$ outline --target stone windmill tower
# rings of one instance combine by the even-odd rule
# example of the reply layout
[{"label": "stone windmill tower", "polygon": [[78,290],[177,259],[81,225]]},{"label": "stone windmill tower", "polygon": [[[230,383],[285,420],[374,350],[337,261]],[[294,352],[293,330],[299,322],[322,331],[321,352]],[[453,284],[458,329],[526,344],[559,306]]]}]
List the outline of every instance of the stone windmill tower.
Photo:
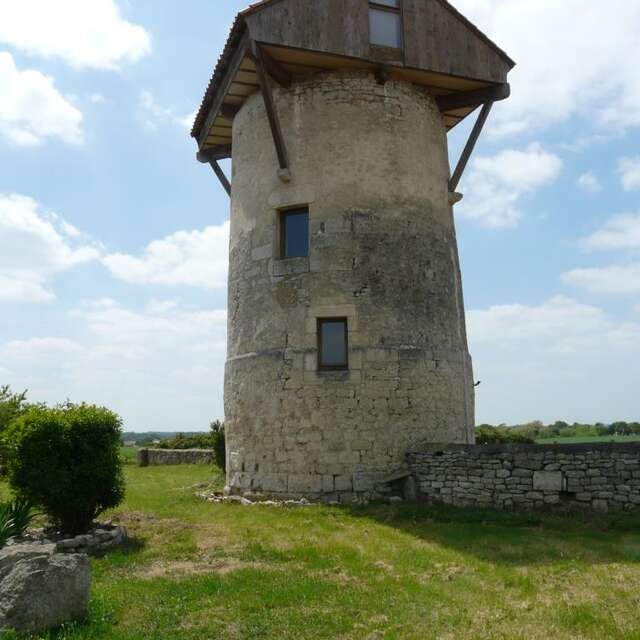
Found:
[{"label": "stone windmill tower", "polygon": [[[198,144],[198,160],[210,163],[232,200],[228,305],[228,357],[225,380],[228,490],[346,498],[371,492],[375,482],[401,467],[406,450],[417,441],[469,443],[474,441],[474,393],[471,360],[468,353],[461,282],[452,207],[457,200],[456,187],[494,101],[509,97],[507,74],[515,63],[445,0],[263,0],[238,15],[191,132]],[[481,111],[459,164],[451,176],[447,151],[447,132],[480,106]],[[234,159],[231,184],[217,163],[223,158]]]}]

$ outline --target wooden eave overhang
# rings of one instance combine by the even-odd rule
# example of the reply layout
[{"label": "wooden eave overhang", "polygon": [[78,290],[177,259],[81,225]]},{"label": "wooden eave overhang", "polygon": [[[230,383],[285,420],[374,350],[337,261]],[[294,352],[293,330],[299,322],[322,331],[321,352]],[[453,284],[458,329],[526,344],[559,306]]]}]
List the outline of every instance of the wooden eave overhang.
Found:
[{"label": "wooden eave overhang", "polygon": [[[206,91],[190,134],[197,140],[199,150],[205,160],[231,157],[233,115],[251,94],[260,90],[260,84],[245,17],[283,0],[260,0],[237,15],[224,49]],[[268,58],[276,62],[282,70],[293,76],[303,74],[341,69],[359,70],[376,72],[380,70],[380,64],[371,60],[265,43],[259,43]],[[500,93],[503,86],[495,83],[392,64],[384,67],[386,78],[403,80],[425,87],[436,97],[460,93],[471,95],[495,88]],[[451,130],[485,101],[479,100],[470,104],[454,105],[449,108],[441,108],[447,130]],[[506,60],[512,68],[515,63],[502,50],[445,0],[437,0]]]}]

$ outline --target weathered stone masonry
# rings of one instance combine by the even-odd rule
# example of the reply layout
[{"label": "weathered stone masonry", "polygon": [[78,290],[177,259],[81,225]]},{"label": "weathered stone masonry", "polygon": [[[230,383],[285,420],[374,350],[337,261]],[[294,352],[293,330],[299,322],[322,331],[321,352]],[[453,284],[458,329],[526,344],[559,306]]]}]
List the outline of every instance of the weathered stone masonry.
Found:
[{"label": "weathered stone masonry", "polygon": [[[370,494],[376,481],[401,465],[408,448],[421,441],[473,443],[474,408],[472,368],[467,346],[456,238],[447,184],[449,172],[445,126],[431,94],[401,80],[378,84],[371,72],[325,73],[274,92],[291,158],[293,181],[283,184],[274,170],[275,155],[262,96],[249,97],[233,121],[233,171],[229,287],[228,352],[225,387],[228,488],[233,492],[252,491],[349,499],[354,494]],[[348,319],[349,371],[319,372],[317,361],[317,319],[340,316]],[[278,212],[291,206],[309,206],[310,244],[308,257],[283,260],[278,257]]]},{"label": "weathered stone masonry", "polygon": [[212,450],[198,449],[176,450],[162,449],[150,449],[144,448],[138,450],[137,455],[138,461],[138,465],[144,467],[148,466],[169,465],[194,464],[214,464],[214,453]]},{"label": "weathered stone masonry", "polygon": [[420,497],[424,500],[461,506],[492,507],[504,510],[521,510],[547,508],[562,510],[590,510],[603,513],[611,511],[628,511],[640,508],[640,443],[616,444],[535,445],[476,445],[422,446],[409,452],[407,456],[408,467],[416,480]]},{"label": "weathered stone masonry", "polygon": [[[453,211],[462,194],[455,192],[494,102],[509,98],[508,74],[516,63],[446,1],[426,0],[383,2],[385,13],[367,0],[261,0],[239,13],[206,90],[191,133],[198,146],[197,160],[209,164],[231,198],[225,410],[227,494],[259,493],[344,501],[375,497],[378,486],[402,467],[406,452],[420,442],[474,443],[474,382],[466,335],[463,296]],[[477,111],[478,116],[452,173],[449,163],[446,133]],[[226,177],[218,161],[232,158],[232,178]],[[375,27],[381,17],[386,28]]]}]

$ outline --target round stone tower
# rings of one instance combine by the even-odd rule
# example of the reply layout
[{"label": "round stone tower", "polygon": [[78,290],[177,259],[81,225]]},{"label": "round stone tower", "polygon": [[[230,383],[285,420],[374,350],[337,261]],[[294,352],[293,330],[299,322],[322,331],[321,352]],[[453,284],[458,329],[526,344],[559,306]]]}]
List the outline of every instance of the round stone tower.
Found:
[{"label": "round stone tower", "polygon": [[[193,130],[201,145],[200,159],[210,162],[232,196],[228,307],[228,350],[225,380],[228,491],[347,499],[356,494],[370,495],[377,482],[402,468],[406,451],[416,442],[467,443],[474,442],[474,389],[471,360],[468,354],[461,281],[452,206],[457,198],[450,178],[446,130],[481,103],[485,106],[455,177],[460,175],[493,100],[505,93],[504,84],[486,81],[454,90],[434,92],[432,70],[406,72],[407,42],[416,25],[407,25],[407,11],[395,13],[396,2],[371,3],[345,0],[348,9],[363,6],[373,34],[372,10],[400,17],[402,61],[393,58],[399,48],[368,43],[367,52],[386,57],[381,64],[345,62],[310,48],[305,55],[282,44],[269,46],[263,42],[270,24],[278,23],[278,14],[263,15],[267,8],[289,8],[291,18],[300,4],[277,1],[254,6],[237,21]],[[216,161],[225,155],[225,143],[234,162],[230,186]],[[234,87],[250,86],[251,73],[256,86],[235,103],[229,100]],[[279,29],[278,39],[295,38]],[[252,27],[261,45],[251,40]],[[422,5],[432,0],[411,0]]]}]

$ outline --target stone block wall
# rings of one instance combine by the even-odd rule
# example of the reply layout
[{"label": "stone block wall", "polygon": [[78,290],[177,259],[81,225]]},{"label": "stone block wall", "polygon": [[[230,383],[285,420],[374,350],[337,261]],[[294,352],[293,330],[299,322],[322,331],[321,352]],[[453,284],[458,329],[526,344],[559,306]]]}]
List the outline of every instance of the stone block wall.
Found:
[{"label": "stone block wall", "polygon": [[200,449],[177,450],[161,449],[138,449],[138,465],[142,467],[161,465],[203,464],[214,464],[214,452],[210,450]]},{"label": "stone block wall", "polygon": [[529,510],[533,509],[582,510],[604,513],[615,511],[629,511],[640,509],[640,443],[614,444],[534,445],[424,445],[407,453],[408,466],[416,480],[420,499],[460,506],[492,507],[504,510]]}]

